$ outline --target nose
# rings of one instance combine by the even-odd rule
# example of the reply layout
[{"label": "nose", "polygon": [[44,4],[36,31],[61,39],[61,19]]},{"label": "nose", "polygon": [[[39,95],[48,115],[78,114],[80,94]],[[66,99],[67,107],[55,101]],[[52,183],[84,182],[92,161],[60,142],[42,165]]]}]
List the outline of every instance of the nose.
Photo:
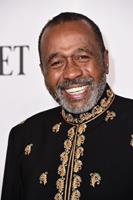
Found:
[{"label": "nose", "polygon": [[71,60],[73,59],[69,60],[68,60],[66,64],[65,68],[63,72],[63,78],[68,80],[72,80],[79,77],[83,75],[83,72],[80,66],[79,66],[73,61]]}]

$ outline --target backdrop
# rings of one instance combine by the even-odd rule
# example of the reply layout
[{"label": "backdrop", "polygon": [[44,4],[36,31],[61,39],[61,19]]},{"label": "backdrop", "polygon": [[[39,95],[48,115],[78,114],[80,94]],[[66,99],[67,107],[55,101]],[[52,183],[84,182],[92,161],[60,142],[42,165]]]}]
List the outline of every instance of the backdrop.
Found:
[{"label": "backdrop", "polygon": [[132,88],[133,82],[132,52],[133,42],[133,28],[132,24],[133,14],[133,0],[79,0],[18,0],[0,0],[0,95],[1,93],[0,100],[0,191],[1,189],[6,153],[7,148],[8,136],[11,128],[25,119],[36,113],[56,106],[56,104],[45,88],[39,65],[39,60],[37,46],[38,48],[38,36],[45,23],[54,16],[64,11],[71,11],[83,13],[96,22],[100,27],[103,34],[106,46],[109,50],[110,56],[110,72],[108,76],[108,82],[116,93],[122,96],[133,98],[133,92]]}]

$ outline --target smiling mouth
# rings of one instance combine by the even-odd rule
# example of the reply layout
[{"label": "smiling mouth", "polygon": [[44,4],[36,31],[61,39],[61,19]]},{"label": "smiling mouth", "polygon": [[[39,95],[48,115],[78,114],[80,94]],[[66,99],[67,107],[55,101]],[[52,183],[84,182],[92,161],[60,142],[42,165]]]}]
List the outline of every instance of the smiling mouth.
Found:
[{"label": "smiling mouth", "polygon": [[86,90],[88,86],[89,85],[84,85],[86,86],[79,86],[67,89],[65,89],[65,92],[70,95],[78,95],[83,94]]}]

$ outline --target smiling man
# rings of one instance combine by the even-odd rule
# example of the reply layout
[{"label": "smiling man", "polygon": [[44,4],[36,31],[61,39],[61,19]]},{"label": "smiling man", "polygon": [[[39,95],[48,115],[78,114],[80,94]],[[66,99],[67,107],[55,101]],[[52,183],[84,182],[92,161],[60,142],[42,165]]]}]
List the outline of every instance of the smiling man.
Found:
[{"label": "smiling man", "polygon": [[80,20],[67,21],[65,22],[61,21],[55,25],[51,25],[43,31],[40,39],[41,65],[42,71],[44,75],[46,85],[48,89],[55,99],[67,110],[72,113],[78,114],[90,110],[97,103],[103,92],[105,88],[106,82],[106,74],[108,71],[108,53],[104,46],[101,36],[99,31],[96,36],[90,24],[86,20],[82,19]]},{"label": "smiling man", "polygon": [[61,13],[48,22],[43,28],[39,37],[39,44],[40,66],[44,77],[45,83],[50,93],[60,106],[56,108],[37,114],[28,119],[23,123],[13,128],[10,133],[2,192],[2,200],[35,200],[39,199],[56,200],[96,200],[100,199],[115,200],[121,199],[128,200],[132,194],[133,188],[132,184],[133,172],[133,121],[132,117],[133,107],[133,101],[129,99],[115,95],[109,86],[106,82],[106,74],[108,74],[108,69],[109,63],[108,52],[105,47],[101,33],[97,25],[91,20],[85,16],[77,13]]}]

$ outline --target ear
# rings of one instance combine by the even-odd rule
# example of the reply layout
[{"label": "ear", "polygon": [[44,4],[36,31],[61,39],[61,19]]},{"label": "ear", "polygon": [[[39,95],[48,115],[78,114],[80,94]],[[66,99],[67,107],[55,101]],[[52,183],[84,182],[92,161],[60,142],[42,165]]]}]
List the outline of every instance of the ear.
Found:
[{"label": "ear", "polygon": [[106,74],[110,73],[109,72],[109,59],[108,50],[106,50],[105,49],[104,53],[103,57],[104,55],[103,61],[104,59],[105,69]]}]

